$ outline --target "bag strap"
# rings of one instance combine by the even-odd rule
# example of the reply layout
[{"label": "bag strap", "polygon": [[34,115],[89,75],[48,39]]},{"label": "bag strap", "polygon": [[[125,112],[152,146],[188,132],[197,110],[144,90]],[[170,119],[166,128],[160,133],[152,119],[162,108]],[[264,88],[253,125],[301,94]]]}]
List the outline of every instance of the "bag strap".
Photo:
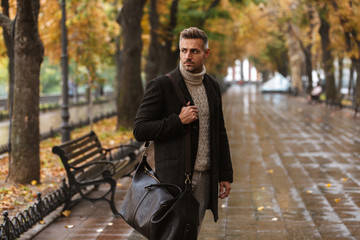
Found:
[{"label": "bag strap", "polygon": [[[191,182],[191,177],[190,179],[191,173],[191,138],[190,125],[185,125],[185,129],[186,133],[185,138],[185,172],[186,178],[185,183],[190,184]],[[169,73],[165,75],[170,79],[172,84],[179,99],[183,106],[187,106],[187,103],[183,94],[177,82],[174,77],[170,74]]]},{"label": "bag strap", "polygon": [[[185,132],[186,130],[185,137],[185,174],[186,178],[185,183],[187,184],[191,184],[191,177],[190,179],[191,173],[191,138],[190,125],[185,125]],[[183,106],[187,106],[187,104],[184,96],[174,77],[170,74],[169,73],[165,75],[170,79],[176,93],[180,101]],[[145,148],[143,156],[146,160],[147,154],[147,149],[150,143],[148,140],[145,144]]]}]

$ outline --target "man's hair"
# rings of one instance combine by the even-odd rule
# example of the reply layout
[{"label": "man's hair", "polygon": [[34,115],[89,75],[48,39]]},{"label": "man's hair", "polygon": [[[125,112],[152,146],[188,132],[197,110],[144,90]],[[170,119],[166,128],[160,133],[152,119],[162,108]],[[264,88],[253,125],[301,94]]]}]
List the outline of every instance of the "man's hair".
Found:
[{"label": "man's hair", "polygon": [[203,46],[204,50],[207,50],[208,48],[208,38],[204,31],[201,30],[195,27],[192,27],[185,29],[180,33],[180,37],[179,44],[180,45],[181,40],[184,39],[202,39],[203,41]]}]

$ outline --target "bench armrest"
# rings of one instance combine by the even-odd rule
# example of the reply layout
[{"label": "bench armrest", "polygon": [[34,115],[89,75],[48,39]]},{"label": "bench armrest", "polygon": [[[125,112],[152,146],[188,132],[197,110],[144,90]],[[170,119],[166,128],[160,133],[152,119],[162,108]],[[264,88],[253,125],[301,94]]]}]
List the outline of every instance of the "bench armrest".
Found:
[{"label": "bench armrest", "polygon": [[118,149],[125,148],[125,147],[137,149],[137,147],[136,146],[131,144],[126,144],[128,145],[119,145],[114,147],[108,148],[102,148],[104,154],[109,156],[109,160],[113,160],[112,153],[113,150]]}]

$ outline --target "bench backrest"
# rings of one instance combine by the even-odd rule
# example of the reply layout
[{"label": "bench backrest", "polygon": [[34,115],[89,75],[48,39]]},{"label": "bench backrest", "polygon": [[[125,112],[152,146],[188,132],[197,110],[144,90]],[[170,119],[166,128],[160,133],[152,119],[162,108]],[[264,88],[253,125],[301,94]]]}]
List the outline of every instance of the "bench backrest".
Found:
[{"label": "bench backrest", "polygon": [[[81,137],[53,147],[52,152],[60,157],[63,164],[65,168],[70,182],[74,181],[76,178],[78,181],[84,179],[91,175],[94,177],[93,175],[100,174],[99,168],[102,165],[91,165],[91,163],[106,160],[106,156],[102,149],[101,144],[96,134],[92,130],[91,132]],[[90,164],[90,167],[84,169],[78,172],[76,169],[85,165],[86,164]]]}]

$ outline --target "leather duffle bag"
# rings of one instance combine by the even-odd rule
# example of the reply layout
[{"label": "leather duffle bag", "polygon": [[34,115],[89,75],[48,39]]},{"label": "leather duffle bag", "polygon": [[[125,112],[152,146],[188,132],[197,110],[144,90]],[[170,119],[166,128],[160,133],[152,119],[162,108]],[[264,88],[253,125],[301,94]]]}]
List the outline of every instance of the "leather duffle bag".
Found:
[{"label": "leather duffle bag", "polygon": [[157,178],[154,172],[147,162],[146,145],[142,161],[137,168],[120,210],[120,214],[125,221],[137,231],[148,239],[153,240],[197,240],[199,204],[193,195],[190,182],[186,183],[184,191],[178,186],[173,184],[161,183]]}]

